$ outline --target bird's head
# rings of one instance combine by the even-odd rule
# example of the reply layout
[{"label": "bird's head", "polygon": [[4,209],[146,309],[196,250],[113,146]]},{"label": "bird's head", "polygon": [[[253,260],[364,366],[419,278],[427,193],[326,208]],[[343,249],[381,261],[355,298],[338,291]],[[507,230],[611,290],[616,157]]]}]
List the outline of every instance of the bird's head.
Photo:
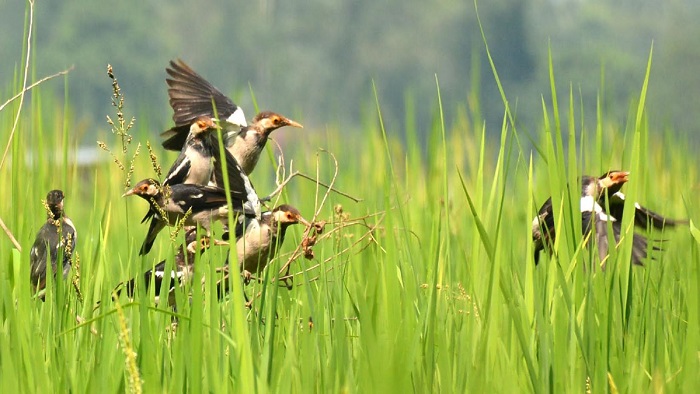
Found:
[{"label": "bird's head", "polygon": [[64,194],[61,190],[55,189],[57,190],[51,190],[47,195],[46,200],[46,204],[50,212],[54,219],[56,219],[61,216],[64,206]]},{"label": "bird's head", "polygon": [[273,209],[272,213],[275,221],[283,225],[289,225],[294,224],[301,223],[307,227],[311,225],[307,220],[303,218],[299,210],[290,205],[284,204]]},{"label": "bird's head", "polygon": [[609,196],[619,191],[624,184],[628,181],[628,177],[630,173],[626,171],[612,170],[614,171],[609,171],[598,178],[598,184],[601,189],[605,189]]},{"label": "bird's head", "polygon": [[190,127],[190,134],[195,136],[198,135],[215,130],[219,127],[214,121],[211,117],[203,116],[197,119]]},{"label": "bird's head", "polygon": [[289,126],[299,128],[303,128],[303,125],[297,122],[287,118],[279,114],[269,111],[265,111],[256,115],[253,120],[253,124],[258,126],[259,130],[261,130],[261,133],[267,136],[273,131],[277,129],[285,126]]},{"label": "bird's head", "polygon": [[134,187],[123,194],[122,197],[124,197],[132,195],[136,195],[146,199],[150,197],[154,197],[161,193],[161,187],[160,183],[156,180],[151,178],[147,178],[137,183]]}]

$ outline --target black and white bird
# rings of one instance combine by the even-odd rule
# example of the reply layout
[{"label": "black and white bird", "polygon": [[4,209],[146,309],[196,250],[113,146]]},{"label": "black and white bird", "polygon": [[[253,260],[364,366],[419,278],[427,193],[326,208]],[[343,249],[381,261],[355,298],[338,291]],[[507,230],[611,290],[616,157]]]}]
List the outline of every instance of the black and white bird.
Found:
[{"label": "black and white bird", "polygon": [[181,150],[186,140],[189,130],[189,126],[200,116],[215,117],[215,111],[220,119],[226,119],[221,123],[225,146],[233,156],[246,174],[250,175],[253,171],[272,131],[285,126],[304,128],[301,124],[276,113],[267,111],[262,112],[255,116],[252,123],[248,126],[241,108],[183,62],[184,61],[170,61],[170,66],[166,70],[170,78],[166,79],[169,89],[170,104],[174,111],[173,118],[176,126],[160,134],[164,138],[163,147],[170,150]]},{"label": "black and white bird", "polygon": [[[58,271],[66,278],[71,268],[72,258],[77,242],[77,232],[71,220],[64,214],[64,193],[60,190],[52,190],[47,195],[45,204],[48,209],[48,218],[37,234],[30,252],[30,277],[32,289],[36,292],[45,288],[46,282],[47,263],[50,263],[54,274]],[[60,260],[60,269],[57,265]]]},{"label": "black and white bird", "polygon": [[[620,242],[621,232],[621,223],[624,206],[625,196],[620,190],[628,180],[629,172],[621,171],[610,171],[598,177],[582,176],[581,187],[580,209],[582,220],[582,232],[584,239],[591,237],[597,246],[599,255],[604,267],[605,258],[609,254],[608,229],[612,229],[615,242]],[[556,233],[554,215],[551,198],[549,198],[539,210],[532,223],[532,236],[534,244],[534,261],[538,265],[540,252],[546,249],[552,254]],[[634,222],[635,226],[645,229],[651,228],[662,229],[666,226],[670,227],[685,223],[685,221],[666,218],[659,214],[635,203],[635,215]],[[648,256],[649,240],[645,236],[635,233],[633,236],[632,263],[636,265],[643,265],[644,261]],[[653,245],[652,250],[662,250],[659,246]]]},{"label": "black and white bird", "polygon": [[[230,153],[224,149],[224,158],[222,162],[216,138],[212,131],[218,128],[211,117],[201,116],[190,127],[190,131],[179,155],[164,179],[162,185],[189,184],[224,187],[224,168],[225,166],[230,189],[237,193],[245,193],[247,205],[256,212],[260,212],[260,202],[254,187],[246,174]],[[151,209],[143,220],[149,219],[153,213]]]},{"label": "black and white bird", "polygon": [[[188,282],[192,279],[194,271],[195,255],[197,252],[202,253],[210,247],[210,241],[208,237],[203,237],[197,240],[197,233],[196,228],[190,228],[185,235],[185,244],[180,246],[174,260],[173,266],[170,270],[166,270],[166,260],[162,260],[151,269],[145,272],[138,283],[141,286],[147,291],[153,287],[155,296],[155,302],[159,303],[159,296],[163,285],[169,281],[168,296],[168,302],[171,306],[175,304],[174,290]],[[118,297],[124,289],[129,298],[133,298],[135,294],[137,283],[137,278],[133,278],[124,283],[120,283],[114,291]]]},{"label": "black and white bird", "polygon": [[225,166],[230,189],[238,193],[245,193],[247,202],[252,208],[259,209],[260,202],[254,187],[246,174],[229,151],[224,150],[224,158],[222,162],[217,141],[212,131],[219,127],[214,122],[212,118],[204,116],[199,118],[192,124],[186,141],[178,157],[171,167],[163,182],[163,185],[186,184],[193,184],[205,186],[216,186],[224,188],[224,168]]},{"label": "black and white bird", "polygon": [[[149,229],[145,240],[140,250],[140,255],[148,254],[158,234],[165,226],[173,226],[184,218],[183,226],[201,226],[209,233],[212,223],[217,220],[226,223],[228,219],[228,210],[226,194],[225,190],[219,187],[188,184],[179,184],[162,186],[157,180],[149,178],[141,181],[133,188],[124,193],[123,197],[136,195],[149,202],[150,209],[144,220],[151,218]],[[232,207],[234,212],[256,216],[256,211],[249,206],[245,191],[231,190]]]},{"label": "black and white bird", "polygon": [[212,179],[214,168],[214,163],[216,151],[215,142],[211,135],[213,130],[218,127],[210,117],[203,116],[196,119],[191,125],[185,142],[178,157],[171,167],[163,181],[163,185],[186,184],[190,184],[207,185]]},{"label": "black and white bird", "polygon": [[[277,206],[271,211],[264,212],[260,220],[244,214],[240,216],[235,228],[236,240],[236,251],[239,267],[238,271],[242,273],[247,282],[253,274],[259,274],[275,256],[283,244],[288,226],[300,223],[308,227],[312,224],[305,219],[297,208],[287,204]],[[217,286],[217,292],[220,298],[228,292],[228,282],[227,278],[229,267],[228,258],[225,265],[227,273]]]},{"label": "black and white bird", "polygon": [[[219,187],[223,190],[224,184],[224,175],[226,174],[232,195],[243,201],[243,209],[254,212],[258,218],[261,211],[261,203],[254,188],[247,175],[229,152],[224,150],[225,162],[222,162],[218,147],[218,143],[212,132],[218,127],[210,117],[203,116],[198,118],[192,123],[186,140],[178,157],[167,174],[162,187],[149,184],[150,189],[142,182],[141,186],[146,188],[140,193],[156,193],[156,189],[183,184]],[[149,252],[156,235],[164,226],[164,222],[154,216],[159,212],[152,204],[141,222],[150,221],[150,226],[147,240],[139,253],[144,254]],[[139,190],[132,189],[132,194],[138,194]],[[189,188],[190,193],[195,189]],[[178,190],[186,190],[179,187]]]}]

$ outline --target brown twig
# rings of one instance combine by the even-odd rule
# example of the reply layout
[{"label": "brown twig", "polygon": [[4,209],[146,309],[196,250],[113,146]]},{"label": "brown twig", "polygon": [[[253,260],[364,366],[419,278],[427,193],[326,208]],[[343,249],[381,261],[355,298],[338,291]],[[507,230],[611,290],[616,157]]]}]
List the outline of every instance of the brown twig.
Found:
[{"label": "brown twig", "polygon": [[307,175],[298,171],[295,174],[295,175],[306,179],[316,183],[319,185],[328,189],[357,203],[362,202],[363,199],[351,196],[347,193],[341,191],[320,181],[317,179]]},{"label": "brown twig", "polygon": [[21,246],[13,235],[12,233],[7,227],[2,219],[0,217],[0,226],[13,244],[17,250],[21,252],[22,250]]},{"label": "brown twig", "polygon": [[[333,154],[327,151],[322,149],[321,152],[324,152],[330,155],[334,162],[334,173],[330,183],[320,203],[318,202],[319,188],[319,181],[316,182],[315,203],[316,210],[315,211],[311,222],[315,223],[327,199],[336,180],[339,170],[338,162]],[[302,249],[308,249],[304,247],[304,242],[301,242],[296,248],[292,256],[281,268],[278,272],[280,274],[284,272],[283,276],[285,277],[289,275],[291,264],[296,258]],[[308,239],[316,235],[311,235],[312,231],[317,232],[313,226],[310,226],[305,229],[302,239]],[[316,178],[319,179],[320,175],[319,155],[317,153],[316,158],[317,158],[316,169],[317,174]],[[291,289],[291,284],[286,283],[285,279],[286,286]],[[305,254],[310,252],[305,250]]]},{"label": "brown twig", "polygon": [[25,93],[36,87],[42,83],[59,76],[66,75],[74,69],[74,65],[64,70],[51,75],[45,77],[35,82],[27,87],[21,92],[12,97],[0,106],[0,112],[8,105],[16,99],[21,97],[22,93]]},{"label": "brown twig", "polygon": [[[355,218],[343,223],[341,226],[337,226],[327,232],[325,232],[317,239],[320,241],[329,238],[342,229],[346,227],[355,226],[364,226],[369,230],[362,235],[350,245],[331,256],[316,264],[301,271],[291,274],[280,276],[277,280],[285,282],[293,278],[317,269],[338,257],[348,252],[369,238],[371,241],[359,250],[358,253],[371,244],[378,244],[374,238],[373,233],[386,216],[384,212],[373,214],[359,218]],[[290,263],[300,258],[304,254],[298,247],[297,250],[293,251],[288,259]],[[375,226],[368,226],[364,221],[369,217],[382,215]],[[264,278],[260,278],[253,275],[249,279],[260,283],[264,282]],[[329,272],[338,267],[333,266],[328,268],[325,272]],[[314,281],[319,279],[318,275],[308,281]]]},{"label": "brown twig", "polygon": [[[294,277],[316,269],[363,244],[358,253],[373,244],[380,245],[373,234],[379,226],[385,216],[385,212],[373,213],[362,217],[350,219],[346,218],[335,224],[330,231],[324,231],[326,222],[318,219],[332,192],[337,193],[355,202],[359,202],[363,199],[354,197],[333,187],[339,174],[339,167],[338,162],[334,154],[321,148],[318,153],[325,153],[331,158],[334,164],[334,173],[328,185],[320,181],[320,155],[317,153],[316,172],[316,178],[296,171],[291,171],[292,164],[290,160],[290,168],[291,174],[286,177],[287,169],[285,165],[284,154],[278,143],[277,146],[280,153],[278,158],[278,166],[276,170],[276,181],[277,188],[267,197],[261,200],[269,201],[281,193],[292,178],[298,176],[316,183],[315,200],[315,210],[310,225],[305,228],[302,236],[302,240],[291,253],[281,256],[282,259],[286,258],[286,262],[280,267],[277,278],[272,278],[271,282],[283,282],[287,287],[291,288]],[[293,274],[289,273],[292,263],[302,256],[313,260],[313,246],[318,242],[333,237],[337,237],[341,230],[351,226],[362,226],[368,230],[348,246],[313,266]],[[245,278],[260,283],[265,279],[250,275]],[[254,294],[247,304],[249,307],[255,299],[261,297],[261,291],[257,294]],[[379,220],[374,224],[367,224],[368,218],[380,216]],[[226,272],[223,277],[228,278],[228,266],[221,270]],[[320,190],[322,186],[325,190],[322,195]],[[337,267],[330,267],[326,272],[330,271]],[[312,281],[319,279],[317,275]]]},{"label": "brown twig", "polygon": [[323,149],[319,150],[328,154],[334,159],[336,171],[333,180],[330,185],[320,181],[318,175],[318,164],[317,167],[317,177],[315,178],[300,172],[301,171],[292,171],[293,165],[293,161],[290,161],[290,175],[286,178],[286,170],[283,151],[277,142],[273,140],[277,146],[280,153],[278,161],[278,166],[276,172],[276,180],[277,188],[262,200],[269,201],[275,196],[281,193],[285,186],[296,176],[309,180],[335,193],[345,197],[357,203],[358,203],[364,200],[360,198],[354,197],[347,193],[339,190],[332,186],[338,173],[338,163],[333,154]]}]

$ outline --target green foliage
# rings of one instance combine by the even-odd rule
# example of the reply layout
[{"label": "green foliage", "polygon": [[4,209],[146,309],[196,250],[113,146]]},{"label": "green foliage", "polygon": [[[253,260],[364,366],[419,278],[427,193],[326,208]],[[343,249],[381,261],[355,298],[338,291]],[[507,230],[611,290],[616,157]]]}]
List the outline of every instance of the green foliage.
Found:
[{"label": "green foliage", "polygon": [[[684,205],[698,179],[697,162],[681,141],[651,148],[644,116],[645,87],[628,126],[600,123],[594,128],[610,132],[590,134],[571,113],[535,135],[541,156],[514,144],[519,133],[504,121],[500,140],[487,140],[484,130],[460,121],[448,130],[437,113],[427,161],[415,136],[390,133],[374,120],[363,125],[368,137],[348,139],[349,130],[329,129],[325,135],[304,130],[298,141],[285,147],[285,157],[294,160],[296,169],[328,179],[333,165],[313,148],[321,146],[336,154],[340,168],[336,186],[364,199],[359,205],[332,193],[319,216],[338,227],[337,203],[354,218],[381,211],[366,221],[376,242],[338,255],[366,232],[350,226],[317,244],[313,261],[297,260],[291,270],[299,273],[291,290],[276,286],[274,269],[266,273],[266,282],[245,290],[254,300],[252,311],[244,308],[238,294],[218,303],[211,281],[176,292],[179,308],[174,314],[164,305],[154,306],[150,294],[139,291],[134,301],[111,301],[111,288],[174,253],[168,237],[161,236],[150,256],[138,258],[136,251],[147,229],[137,223],[145,208],[143,201],[121,199],[124,174],[103,151],[105,161],[81,168],[70,160],[50,160],[70,130],[54,126],[66,110],[49,111],[38,91],[17,135],[17,146],[34,148],[44,165],[27,164],[28,149],[14,149],[12,165],[0,173],[2,192],[9,200],[0,215],[25,248],[19,254],[4,236],[0,239],[5,263],[0,267],[1,297],[0,375],[3,391],[123,391],[141,388],[146,391],[304,391],[554,391],[695,391],[699,386],[698,376],[699,244],[686,229],[664,233],[666,251],[642,268],[628,266],[631,244],[626,240],[611,257],[606,273],[582,269],[596,255],[583,248],[575,231],[576,209],[566,186],[582,171],[596,174],[612,167],[634,169],[627,192],[649,206],[675,217],[686,217]],[[48,290],[46,303],[31,298],[28,280],[27,247],[44,218],[40,202],[47,189],[61,186],[66,192],[66,210],[78,228],[82,304],[62,280]],[[529,225],[535,208],[551,193],[564,231],[556,246],[557,256],[534,267]],[[317,191],[312,182],[294,180],[284,197],[310,217]],[[218,278],[215,268],[224,263],[226,249],[216,247],[200,257],[196,277]],[[273,188],[272,162],[264,162],[253,177],[261,192]],[[148,157],[140,154],[135,161],[135,179],[153,175]],[[271,266],[278,267],[300,241],[301,229],[294,229],[281,258]],[[572,128],[565,146],[559,122]],[[173,159],[157,148],[154,152],[162,163]],[[546,113],[559,106],[543,101]],[[117,135],[107,145],[119,147]],[[690,213],[697,224],[697,210]]]},{"label": "green foliage", "polygon": [[[587,123],[573,86],[562,96],[551,54],[548,77],[552,98],[539,101],[542,127],[527,134],[514,127],[519,119],[506,104],[499,138],[487,138],[488,128],[469,119],[481,119],[483,114],[460,108],[453,119],[445,116],[452,103],[443,101],[440,84],[435,79],[434,118],[425,140],[412,128],[387,127],[378,88],[359,126],[330,125],[325,132],[280,130],[278,135],[299,137],[284,145],[285,159],[296,169],[330,183],[336,164],[319,146],[335,155],[339,167],[334,187],[364,199],[359,204],[333,192],[323,204],[323,189],[297,177],[285,190],[282,201],[296,205],[305,216],[327,221],[329,236],[318,240],[312,260],[297,259],[292,265],[294,287],[279,287],[278,270],[302,239],[302,228],[292,228],[281,256],[265,271],[263,281],[243,289],[255,301],[249,311],[236,291],[220,303],[214,285],[229,250],[215,246],[198,258],[193,284],[176,292],[177,310],[153,303],[153,293],[139,289],[134,300],[112,300],[112,289],[120,282],[140,274],[164,258],[172,265],[175,245],[163,234],[147,257],[136,256],[147,227],[138,223],[147,207],[141,199],[121,199],[133,159],[135,180],[155,175],[150,158],[131,145],[122,150],[123,135],[108,135],[104,140],[115,156],[100,151],[102,160],[84,166],[73,159],[76,110],[53,100],[40,86],[32,94],[10,148],[11,160],[0,169],[0,217],[22,246],[21,252],[0,233],[0,387],[3,392],[184,392],[264,391],[385,392],[696,392],[700,387],[700,318],[700,235],[694,188],[699,180],[697,155],[671,131],[661,134],[649,129],[646,112],[651,56],[627,122],[610,121],[599,103],[596,124]],[[568,188],[582,173],[597,174],[613,168],[632,170],[627,195],[671,217],[690,217],[691,226],[658,234],[666,250],[642,267],[630,267],[631,233],[609,257],[605,273],[593,268],[598,254],[582,246],[576,193]],[[27,248],[46,216],[40,201],[54,187],[66,192],[66,211],[78,229],[80,303],[68,282],[49,282],[46,303],[31,297]],[[550,195],[553,199],[559,233],[554,256],[534,267],[530,225],[536,209]],[[160,164],[170,163],[176,155],[160,150],[159,136],[136,120],[133,142],[151,146]],[[253,179],[261,195],[274,188],[274,159],[259,164]],[[405,124],[415,126],[414,97],[406,95]],[[132,108],[125,88],[124,124],[115,116],[115,130],[130,123]],[[0,126],[10,129],[16,109],[9,106],[0,113]],[[496,76],[504,104],[509,92]],[[342,226],[359,217],[364,225]],[[651,138],[664,138],[665,144],[649,144]],[[233,289],[243,287],[233,275]],[[622,223],[631,223],[628,208]]]}]

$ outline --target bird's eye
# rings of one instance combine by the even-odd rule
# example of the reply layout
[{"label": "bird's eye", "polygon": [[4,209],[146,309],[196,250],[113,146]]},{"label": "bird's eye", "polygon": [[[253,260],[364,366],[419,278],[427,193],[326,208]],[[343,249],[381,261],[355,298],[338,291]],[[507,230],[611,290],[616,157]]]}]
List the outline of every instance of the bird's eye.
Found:
[{"label": "bird's eye", "polygon": [[287,213],[287,219],[291,221],[292,219],[293,221],[293,215],[291,213]]}]

